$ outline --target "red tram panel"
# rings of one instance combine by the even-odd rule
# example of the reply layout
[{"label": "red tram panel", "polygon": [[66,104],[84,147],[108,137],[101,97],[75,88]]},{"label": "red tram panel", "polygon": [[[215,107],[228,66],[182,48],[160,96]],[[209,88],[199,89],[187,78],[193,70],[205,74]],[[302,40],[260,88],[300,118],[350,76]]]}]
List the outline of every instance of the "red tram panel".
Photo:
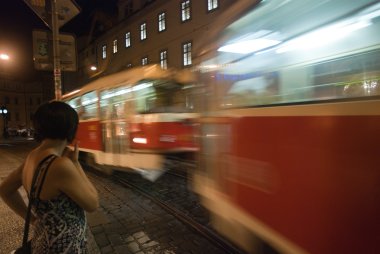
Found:
[{"label": "red tram panel", "polygon": [[101,151],[103,150],[102,142],[102,131],[100,122],[97,120],[93,120],[95,121],[81,121],[78,127],[76,138],[79,142],[80,147],[83,149],[87,149]]}]

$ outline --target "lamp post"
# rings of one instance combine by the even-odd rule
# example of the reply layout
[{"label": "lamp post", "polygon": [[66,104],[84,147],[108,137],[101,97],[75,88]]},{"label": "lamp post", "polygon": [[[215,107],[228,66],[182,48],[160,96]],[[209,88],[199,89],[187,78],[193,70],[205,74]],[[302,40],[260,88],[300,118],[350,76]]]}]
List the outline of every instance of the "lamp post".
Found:
[{"label": "lamp post", "polygon": [[[8,110],[5,106],[1,106],[0,109],[0,115],[2,115],[3,119],[3,124],[4,122],[3,129],[3,138],[8,138],[7,123]],[[10,56],[6,53],[0,52],[0,60],[6,62],[10,60]],[[3,75],[5,73],[4,71]]]},{"label": "lamp post", "polygon": [[5,106],[1,106],[0,110],[0,114],[2,115],[4,123],[3,130],[3,136],[4,138],[8,138],[7,126],[7,122],[8,110]]}]

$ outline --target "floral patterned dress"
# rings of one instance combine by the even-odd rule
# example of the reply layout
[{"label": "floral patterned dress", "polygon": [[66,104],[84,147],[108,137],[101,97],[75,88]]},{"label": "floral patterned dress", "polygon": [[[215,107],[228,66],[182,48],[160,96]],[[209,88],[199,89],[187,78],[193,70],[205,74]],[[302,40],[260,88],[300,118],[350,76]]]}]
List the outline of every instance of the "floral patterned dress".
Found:
[{"label": "floral patterned dress", "polygon": [[[37,222],[34,229],[33,237],[31,242],[32,246],[32,253],[44,254],[47,253],[52,253],[56,254],[61,253],[65,253],[76,254],[87,253],[86,248],[86,218],[84,210],[80,207],[64,193],[62,193],[57,196],[49,200],[43,200],[36,198],[33,208],[33,212],[37,217]],[[43,172],[47,170],[51,160],[54,160],[54,155],[41,165],[40,175],[44,175]]]}]

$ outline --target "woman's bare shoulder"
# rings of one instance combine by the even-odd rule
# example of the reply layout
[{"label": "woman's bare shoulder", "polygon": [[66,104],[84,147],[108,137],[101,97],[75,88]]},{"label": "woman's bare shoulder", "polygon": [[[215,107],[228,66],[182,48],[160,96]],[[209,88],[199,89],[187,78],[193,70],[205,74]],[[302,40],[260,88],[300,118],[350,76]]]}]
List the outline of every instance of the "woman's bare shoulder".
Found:
[{"label": "woman's bare shoulder", "polygon": [[55,174],[61,175],[62,174],[70,174],[76,169],[74,163],[68,158],[64,156],[58,156],[53,162],[51,165],[51,171]]}]

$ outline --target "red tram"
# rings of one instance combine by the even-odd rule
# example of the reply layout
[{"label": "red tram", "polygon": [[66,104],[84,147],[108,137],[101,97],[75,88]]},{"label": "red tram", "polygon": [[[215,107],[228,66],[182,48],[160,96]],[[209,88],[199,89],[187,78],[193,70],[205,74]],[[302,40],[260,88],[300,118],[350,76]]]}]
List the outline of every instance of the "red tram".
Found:
[{"label": "red tram", "polygon": [[279,253],[348,254],[365,253],[370,254],[380,253],[380,32],[380,4],[378,0],[335,1],[292,0],[246,1],[240,0],[232,11],[239,17],[223,28],[215,27],[214,31],[221,30],[213,42],[206,43],[196,62],[201,84],[207,88],[208,108],[200,119],[200,141],[199,166],[193,177],[194,190],[200,194],[203,203],[212,213],[214,227],[250,253],[260,253],[264,241]]},{"label": "red tram", "polygon": [[111,166],[126,169],[134,169],[139,171],[146,177],[153,180],[162,173],[165,158],[168,154],[179,153],[192,153],[198,149],[193,140],[193,127],[191,119],[197,116],[194,94],[190,93],[192,81],[191,73],[184,71],[165,70],[156,65],[149,65],[130,69],[100,78],[88,84],[77,90],[63,96],[63,100],[72,106],[78,112],[80,119],[77,136],[80,146],[81,155],[98,164]]}]

